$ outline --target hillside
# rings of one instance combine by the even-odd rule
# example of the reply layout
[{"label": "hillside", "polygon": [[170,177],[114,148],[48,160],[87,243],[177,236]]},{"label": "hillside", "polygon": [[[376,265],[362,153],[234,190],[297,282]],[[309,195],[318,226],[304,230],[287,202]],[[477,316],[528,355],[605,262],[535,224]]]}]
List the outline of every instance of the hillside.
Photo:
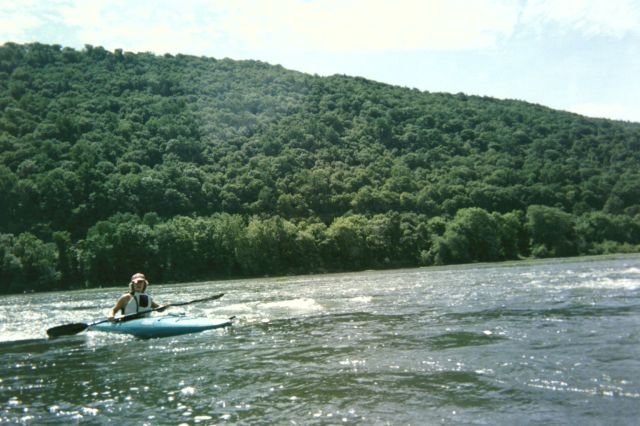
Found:
[{"label": "hillside", "polygon": [[523,102],[412,90],[345,76],[317,77],[258,62],[116,51],[90,46],[80,51],[55,45],[6,43],[0,53],[0,292],[57,289],[120,283],[133,272],[143,269],[154,282],[394,267],[639,250],[640,239],[640,124],[592,119]]}]

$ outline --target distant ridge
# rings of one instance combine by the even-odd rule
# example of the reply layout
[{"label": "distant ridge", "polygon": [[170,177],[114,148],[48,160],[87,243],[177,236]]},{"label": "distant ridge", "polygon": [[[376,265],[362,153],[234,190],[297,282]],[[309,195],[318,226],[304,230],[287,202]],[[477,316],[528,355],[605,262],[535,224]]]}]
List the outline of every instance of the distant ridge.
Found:
[{"label": "distant ridge", "polygon": [[133,271],[150,270],[162,281],[394,267],[538,257],[637,251],[640,237],[640,124],[590,118],[520,101],[454,94],[424,92],[342,75],[317,77],[260,62],[106,50],[88,45],[81,51],[56,45],[7,43],[0,48],[0,249],[5,258],[0,274],[6,292],[32,288],[42,290],[119,282]]}]

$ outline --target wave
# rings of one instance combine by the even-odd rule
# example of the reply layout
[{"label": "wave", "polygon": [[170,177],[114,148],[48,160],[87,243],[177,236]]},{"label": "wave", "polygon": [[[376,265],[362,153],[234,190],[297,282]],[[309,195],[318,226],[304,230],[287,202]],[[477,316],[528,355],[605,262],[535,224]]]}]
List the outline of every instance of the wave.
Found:
[{"label": "wave", "polygon": [[370,296],[361,296],[357,297],[354,297],[347,300],[348,302],[356,304],[367,304],[371,303],[372,299],[372,297]]},{"label": "wave", "polygon": [[506,340],[506,338],[501,336],[495,335],[490,332],[482,332],[482,333],[462,331],[441,334],[427,339],[427,342],[430,347],[435,350],[441,350],[445,349],[472,346],[486,345],[496,343],[500,341]]},{"label": "wave", "polygon": [[636,279],[622,278],[624,279],[616,278],[609,278],[605,277],[605,278],[594,280],[589,280],[577,283],[562,283],[554,286],[554,288],[565,289],[576,289],[580,288],[591,289],[609,289],[613,290],[617,289],[632,290],[640,289],[640,280]]},{"label": "wave", "polygon": [[0,353],[5,354],[15,353],[18,354],[34,354],[47,352],[53,347],[57,348],[60,347],[78,347],[78,342],[83,343],[86,341],[84,334],[79,336],[70,336],[60,339],[38,338],[23,338],[12,340],[8,340],[0,341]]},{"label": "wave", "polygon": [[262,311],[287,311],[295,313],[309,313],[324,310],[324,307],[318,303],[314,299],[306,298],[300,298],[294,299],[274,302],[261,303],[257,305],[257,308]]},{"label": "wave", "polygon": [[506,317],[520,317],[524,318],[547,317],[574,318],[572,317],[600,317],[623,316],[640,312],[640,305],[612,306],[574,305],[569,307],[557,308],[523,309],[503,308],[496,308],[477,311],[446,313],[442,317],[457,319],[494,319]]}]

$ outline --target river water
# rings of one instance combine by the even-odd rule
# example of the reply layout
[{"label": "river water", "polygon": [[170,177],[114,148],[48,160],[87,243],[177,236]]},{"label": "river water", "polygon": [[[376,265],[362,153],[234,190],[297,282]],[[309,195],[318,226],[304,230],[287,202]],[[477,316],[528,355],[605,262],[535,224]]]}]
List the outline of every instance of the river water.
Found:
[{"label": "river water", "polygon": [[366,425],[515,425],[640,425],[640,255],[614,257],[402,270],[284,278],[149,286],[154,297],[161,303],[188,301],[224,291],[223,299],[173,309],[194,316],[215,318],[237,316],[234,327],[175,337],[145,340],[93,331],[75,336],[46,340],[45,329],[69,322],[89,322],[101,319],[125,287],[82,291],[8,296],[0,297],[0,423],[44,424],[289,425],[361,424]]}]

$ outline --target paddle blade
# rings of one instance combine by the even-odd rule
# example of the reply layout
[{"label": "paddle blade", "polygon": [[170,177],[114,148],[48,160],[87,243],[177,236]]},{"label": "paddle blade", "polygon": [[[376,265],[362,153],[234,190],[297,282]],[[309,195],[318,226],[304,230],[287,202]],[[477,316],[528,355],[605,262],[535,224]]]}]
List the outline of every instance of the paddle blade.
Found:
[{"label": "paddle blade", "polygon": [[84,323],[73,323],[54,327],[46,330],[47,335],[52,338],[69,335],[73,335],[82,332],[88,328],[88,324]]}]

